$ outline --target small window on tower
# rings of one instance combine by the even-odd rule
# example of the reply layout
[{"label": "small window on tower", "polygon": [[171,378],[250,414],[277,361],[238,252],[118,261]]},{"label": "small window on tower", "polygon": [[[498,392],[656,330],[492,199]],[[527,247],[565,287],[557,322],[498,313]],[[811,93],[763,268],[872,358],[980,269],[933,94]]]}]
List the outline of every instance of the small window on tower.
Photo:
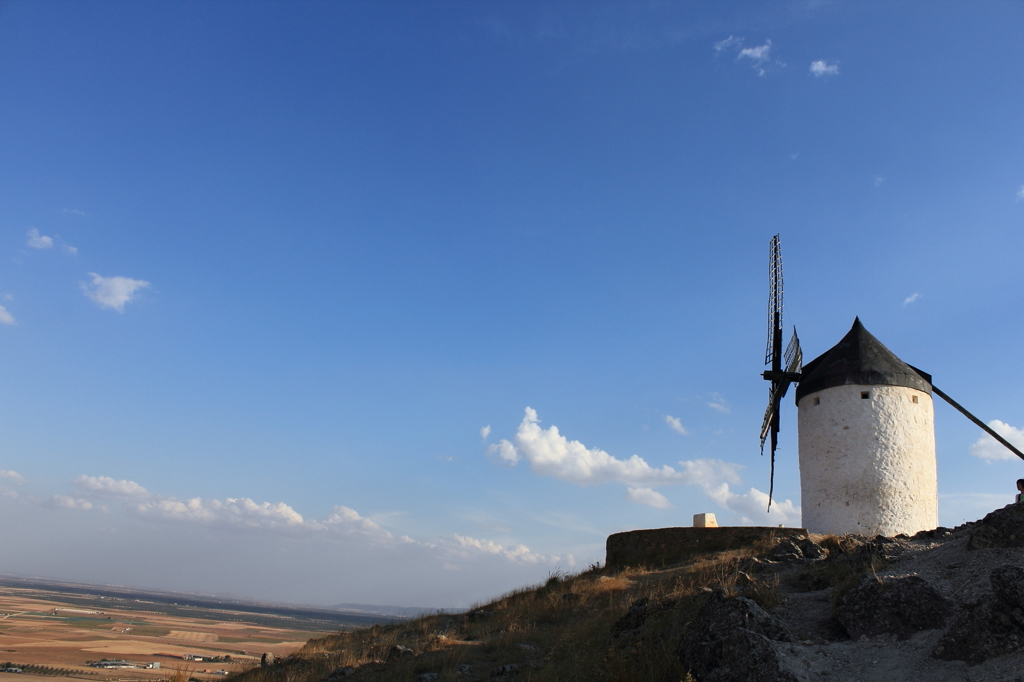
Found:
[{"label": "small window on tower", "polygon": [[919,399],[917,395],[913,395],[912,398],[912,402],[916,404],[919,403]]},{"label": "small window on tower", "polygon": [[820,397],[816,397],[815,396],[813,405],[819,405],[820,403]]},{"label": "small window on tower", "polygon": [[861,399],[870,399],[870,392],[868,391],[862,391],[861,394]]}]

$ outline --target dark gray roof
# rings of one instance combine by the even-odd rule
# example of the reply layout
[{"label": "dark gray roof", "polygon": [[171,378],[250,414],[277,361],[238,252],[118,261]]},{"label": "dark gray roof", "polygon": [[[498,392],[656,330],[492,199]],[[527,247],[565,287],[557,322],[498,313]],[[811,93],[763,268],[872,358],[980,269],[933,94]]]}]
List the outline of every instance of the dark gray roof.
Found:
[{"label": "dark gray roof", "polygon": [[802,367],[802,377],[798,385],[795,398],[797,405],[804,396],[824,389],[844,385],[885,385],[909,387],[931,394],[931,376],[904,363],[863,327],[858,316],[850,330],[837,345]]}]

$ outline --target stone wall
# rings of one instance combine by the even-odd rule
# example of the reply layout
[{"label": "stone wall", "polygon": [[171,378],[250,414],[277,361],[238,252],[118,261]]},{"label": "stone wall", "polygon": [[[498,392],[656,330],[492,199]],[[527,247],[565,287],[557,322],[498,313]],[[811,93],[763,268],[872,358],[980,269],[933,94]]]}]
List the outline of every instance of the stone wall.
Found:
[{"label": "stone wall", "polygon": [[612,568],[623,568],[629,566],[646,566],[652,568],[660,568],[684,561],[698,554],[751,547],[762,540],[777,539],[795,539],[807,537],[807,530],[799,528],[760,527],[733,527],[703,528],[686,527],[639,530],[617,533],[609,536],[606,543],[606,566]]}]

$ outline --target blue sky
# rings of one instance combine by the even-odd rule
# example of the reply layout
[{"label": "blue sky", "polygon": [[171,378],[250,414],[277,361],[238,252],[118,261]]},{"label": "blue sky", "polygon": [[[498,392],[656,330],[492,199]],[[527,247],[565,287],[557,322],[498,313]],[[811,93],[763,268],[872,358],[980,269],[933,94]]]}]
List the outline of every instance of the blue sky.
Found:
[{"label": "blue sky", "polygon": [[[495,3],[222,3],[10,2],[0,6],[0,499],[3,572],[320,604],[351,602],[454,607],[602,559],[607,534],[633,528],[689,525],[692,513],[715,512],[721,523],[800,523],[794,406],[784,407],[775,512],[763,514],[769,464],[759,455],[768,240],[782,233],[788,324],[797,324],[808,359],[837,343],[857,315],[883,343],[975,413],[1024,443],[1021,254],[1024,250],[1023,7],[1020,3]],[[943,403],[936,405],[941,522],[951,526],[1009,502],[1024,468],[982,440],[978,429]]]}]

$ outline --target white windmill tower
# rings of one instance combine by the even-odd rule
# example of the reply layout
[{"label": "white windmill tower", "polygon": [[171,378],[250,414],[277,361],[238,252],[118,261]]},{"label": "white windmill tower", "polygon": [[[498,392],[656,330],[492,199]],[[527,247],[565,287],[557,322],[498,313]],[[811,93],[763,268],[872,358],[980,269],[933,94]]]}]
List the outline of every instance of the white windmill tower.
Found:
[{"label": "white windmill tower", "polygon": [[836,346],[804,366],[796,393],[803,523],[811,532],[897,535],[935,528],[938,524],[937,475],[931,378],[905,364],[865,329],[858,317],[850,330]]},{"label": "white windmill tower", "polygon": [[773,368],[762,375],[773,383],[762,428],[761,443],[770,435],[773,479],[781,400],[791,383],[798,383],[796,394],[803,527],[817,533],[880,535],[912,534],[938,526],[938,505],[933,405],[932,393],[944,399],[1024,460],[1024,455],[935,386],[930,375],[905,363],[866,330],[858,318],[839,343],[801,368],[802,355],[795,330],[786,352],[786,370],[782,372],[782,270],[778,234],[772,239],[770,269],[769,338],[766,360]]}]

